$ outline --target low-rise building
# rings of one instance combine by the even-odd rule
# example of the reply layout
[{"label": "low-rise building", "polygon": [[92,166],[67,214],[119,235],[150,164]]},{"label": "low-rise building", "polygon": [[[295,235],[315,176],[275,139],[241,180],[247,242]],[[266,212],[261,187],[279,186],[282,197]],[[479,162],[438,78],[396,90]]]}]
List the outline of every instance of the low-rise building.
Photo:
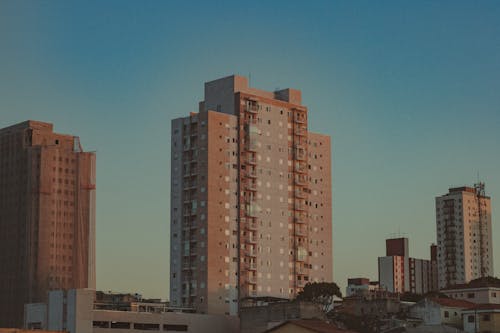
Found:
[{"label": "low-rise building", "polygon": [[27,328],[32,327],[57,331],[66,331],[70,333],[136,333],[145,331],[168,332],[239,332],[239,319],[233,316],[223,315],[210,315],[193,313],[192,309],[173,308],[168,306],[163,302],[147,302],[146,300],[130,298],[119,298],[120,301],[96,302],[96,294],[94,290],[86,289],[75,289],[66,291],[58,290],[49,292],[48,303],[26,304],[25,309],[25,321],[23,325]]},{"label": "low-rise building", "polygon": [[317,304],[301,301],[291,301],[284,299],[265,297],[258,297],[242,301],[242,305],[240,309],[240,333],[259,333],[264,332],[271,328],[290,320],[309,319],[313,318],[322,320],[326,319],[325,315],[322,310]]},{"label": "low-rise building", "polygon": [[458,328],[462,328],[462,310],[474,307],[474,303],[469,302],[462,300],[458,300],[447,298],[425,298],[409,308],[409,317],[413,318],[420,319],[424,325],[449,325]]},{"label": "low-rise building", "polygon": [[372,316],[381,318],[391,314],[397,313],[401,311],[402,307],[401,303],[399,299],[399,294],[389,292],[382,290],[377,290],[363,293],[359,293],[349,297],[344,297],[341,308],[339,312],[358,317],[367,316]]},{"label": "low-rise building", "polygon": [[490,277],[473,280],[466,284],[460,284],[441,290],[441,292],[452,298],[465,300],[479,304],[500,304],[500,280]]},{"label": "low-rise building", "polygon": [[496,333],[500,332],[500,304],[481,304],[467,310],[463,311],[463,327],[465,332],[470,333]]},{"label": "low-rise building", "polygon": [[379,289],[379,285],[378,281],[371,281],[367,278],[349,278],[348,281],[346,289],[346,295],[347,297],[352,296],[356,294],[361,293],[378,290]]}]

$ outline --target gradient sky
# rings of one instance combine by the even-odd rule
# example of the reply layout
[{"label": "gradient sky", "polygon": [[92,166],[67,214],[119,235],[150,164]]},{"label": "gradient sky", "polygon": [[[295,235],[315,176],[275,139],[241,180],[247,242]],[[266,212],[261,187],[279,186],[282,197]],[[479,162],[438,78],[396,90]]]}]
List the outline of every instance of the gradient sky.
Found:
[{"label": "gradient sky", "polygon": [[496,272],[500,272],[500,127],[500,1],[355,1],[294,1],[218,1],[214,2],[174,1],[0,1],[0,6],[0,128],[29,119],[55,123],[55,131],[80,135],[84,149],[97,151],[97,288],[104,290],[139,292],[148,297],[168,297],[169,230],[170,120],[196,110],[198,101],[203,98],[203,82],[232,74],[251,75],[251,86],[268,90],[291,87],[303,90],[303,103],[309,107],[310,130],[330,134],[333,142],[334,278],[343,288],[349,275],[377,279],[377,256],[384,255],[385,238],[400,232],[409,237],[412,256],[429,258],[428,247],[435,239],[434,196],[444,194],[450,186],[473,185],[479,174],[492,198],[495,263]]}]

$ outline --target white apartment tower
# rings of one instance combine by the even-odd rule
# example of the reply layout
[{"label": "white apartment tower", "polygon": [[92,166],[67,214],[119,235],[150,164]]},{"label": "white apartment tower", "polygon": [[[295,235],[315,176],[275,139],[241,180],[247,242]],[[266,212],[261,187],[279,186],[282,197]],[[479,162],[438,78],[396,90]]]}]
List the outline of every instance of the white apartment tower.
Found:
[{"label": "white apartment tower", "polygon": [[468,187],[450,188],[448,193],[442,196],[436,197],[436,221],[438,249],[438,270],[439,276],[438,283],[440,290],[457,284],[467,283],[471,280],[482,277],[493,275],[492,225],[490,197],[485,195],[484,183],[478,183],[474,188]]},{"label": "white apartment tower", "polygon": [[236,315],[242,301],[251,297],[267,296],[287,299],[294,298],[308,281],[332,282],[332,239],[330,137],[308,131],[308,109],[301,104],[301,91],[291,89],[270,92],[250,88],[246,78],[235,75],[205,83],[205,97],[199,106],[199,112],[172,121],[171,198],[171,259],[170,292],[171,305],[195,308],[197,312]]}]

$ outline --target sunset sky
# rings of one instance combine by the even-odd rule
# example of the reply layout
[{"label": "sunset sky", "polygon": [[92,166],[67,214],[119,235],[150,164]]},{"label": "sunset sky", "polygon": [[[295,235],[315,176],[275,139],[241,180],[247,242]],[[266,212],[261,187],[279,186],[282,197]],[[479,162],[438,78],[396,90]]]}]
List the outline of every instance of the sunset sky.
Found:
[{"label": "sunset sky", "polygon": [[332,136],[334,279],[344,288],[348,277],[365,276],[377,280],[377,256],[384,255],[385,238],[399,233],[410,239],[410,252],[413,257],[429,258],[429,245],[435,241],[434,197],[446,193],[449,186],[473,185],[479,176],[492,198],[495,272],[500,272],[500,1],[213,1],[4,1],[0,1],[0,128],[29,119],[53,122],[57,132],[79,135],[85,150],[97,151],[97,289],[141,293],[147,297],[168,298],[169,242],[170,145],[170,120],[197,110],[198,102],[203,98],[203,82],[234,74],[251,76],[251,86],[267,90],[290,87],[302,90],[303,102],[309,109],[309,129]]}]

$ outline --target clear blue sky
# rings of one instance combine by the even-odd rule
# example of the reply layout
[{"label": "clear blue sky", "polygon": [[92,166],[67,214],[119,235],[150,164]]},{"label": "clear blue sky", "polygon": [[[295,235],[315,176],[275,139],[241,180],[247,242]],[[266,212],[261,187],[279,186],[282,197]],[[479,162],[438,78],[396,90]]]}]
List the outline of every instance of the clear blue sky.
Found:
[{"label": "clear blue sky", "polygon": [[310,129],[333,136],[334,271],[335,280],[344,287],[347,276],[377,277],[377,255],[384,255],[384,238],[399,231],[408,235],[413,256],[428,258],[428,245],[435,240],[434,197],[446,192],[449,186],[474,183],[479,172],[493,200],[495,268],[500,271],[500,26],[500,3],[496,1],[356,1],[300,1],[218,1],[214,4],[203,1],[84,1],[4,1],[0,1],[0,127],[31,119],[53,122],[57,131],[79,135],[86,150],[97,150],[97,276],[99,289],[138,292],[151,297],[166,297],[168,292],[170,120],[196,110],[203,95],[203,82],[232,74],[251,75],[252,86],[268,90],[290,87],[302,89],[304,103],[310,108]]}]

